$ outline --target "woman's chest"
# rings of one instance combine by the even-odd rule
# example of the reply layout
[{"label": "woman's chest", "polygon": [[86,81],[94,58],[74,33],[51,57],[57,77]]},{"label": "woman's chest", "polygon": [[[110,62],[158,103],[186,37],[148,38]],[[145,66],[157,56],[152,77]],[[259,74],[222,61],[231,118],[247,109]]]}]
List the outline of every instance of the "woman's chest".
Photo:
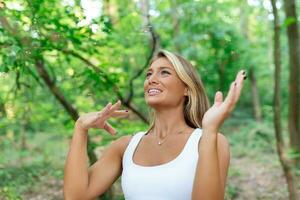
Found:
[{"label": "woman's chest", "polygon": [[158,143],[159,141],[152,137],[144,138],[141,140],[133,153],[132,159],[135,164],[143,166],[153,166],[165,164],[177,158],[183,151],[188,140],[189,135],[183,135],[183,136],[175,138],[169,138],[169,140],[164,141],[160,146]]}]

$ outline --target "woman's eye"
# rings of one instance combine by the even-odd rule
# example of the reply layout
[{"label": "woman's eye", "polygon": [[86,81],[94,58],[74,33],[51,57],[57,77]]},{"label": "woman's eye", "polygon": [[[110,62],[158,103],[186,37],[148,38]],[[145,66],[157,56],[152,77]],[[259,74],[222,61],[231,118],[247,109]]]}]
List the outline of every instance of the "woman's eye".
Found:
[{"label": "woman's eye", "polygon": [[[170,74],[168,71],[164,70],[160,72],[163,73]],[[147,74],[146,72],[146,77],[148,77],[152,74],[149,72]]]},{"label": "woman's eye", "polygon": [[162,73],[165,73],[170,74],[168,71],[163,70]]}]

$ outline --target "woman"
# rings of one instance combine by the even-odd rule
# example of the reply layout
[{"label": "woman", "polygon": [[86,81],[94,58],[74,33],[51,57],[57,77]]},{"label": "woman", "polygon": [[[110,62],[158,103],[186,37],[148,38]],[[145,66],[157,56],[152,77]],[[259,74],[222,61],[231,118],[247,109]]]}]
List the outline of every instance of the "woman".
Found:
[{"label": "woman", "polygon": [[190,199],[197,200],[223,200],[230,157],[229,145],[227,139],[219,131],[221,125],[233,109],[239,97],[243,85],[243,81],[246,77],[244,70],[240,71],[231,85],[227,96],[223,102],[222,93],[218,91],[215,95],[214,104],[210,107],[201,81],[192,65],[182,57],[161,49],[150,64],[144,84],[144,92],[146,102],[152,110],[153,118],[149,130],[131,135],[123,136],[113,142],[105,151],[97,162],[88,168],[87,163],[87,135],[90,128],[104,129],[112,135],[116,135],[116,131],[106,120],[111,117],[123,117],[128,115],[127,111],[119,110],[121,105],[120,100],[112,106],[111,102],[101,111],[86,114],[80,117],[75,124],[75,129],[65,166],[64,189],[65,199],[93,199],[102,194],[121,176],[122,188],[126,199],[133,200],[186,200]]}]

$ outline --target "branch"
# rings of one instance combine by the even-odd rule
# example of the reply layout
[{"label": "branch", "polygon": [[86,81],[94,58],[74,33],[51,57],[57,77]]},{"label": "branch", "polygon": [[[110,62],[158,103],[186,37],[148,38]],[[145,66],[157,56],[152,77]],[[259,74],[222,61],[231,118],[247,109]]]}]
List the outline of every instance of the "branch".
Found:
[{"label": "branch", "polygon": [[[17,32],[16,29],[12,28],[5,17],[4,16],[0,16],[0,22],[6,31],[10,33],[11,35],[16,36],[17,36]],[[2,9],[4,8],[0,8],[0,11],[4,10]]]},{"label": "branch", "polygon": [[56,49],[62,51],[63,53],[71,55],[79,59],[89,66],[92,67],[93,70],[98,73],[103,73],[104,75],[104,72],[94,64],[87,59],[82,56],[78,53],[72,50],[62,49]]},{"label": "branch", "polygon": [[16,77],[15,81],[16,83],[17,89],[20,89],[20,80],[19,82],[20,76],[20,72],[18,69],[16,72]]},{"label": "branch", "polygon": [[[61,49],[57,49],[66,54],[71,55],[77,58],[93,69],[95,72],[100,73],[101,73],[108,82],[110,82],[110,80],[107,74],[104,72],[98,67],[87,59],[82,56],[78,53],[72,50]],[[132,107],[131,102],[125,100],[123,96],[118,87],[119,86],[114,85],[113,88],[113,90],[117,97],[122,103],[122,104],[128,108],[139,117],[140,117],[140,119],[146,123],[149,123],[147,118],[137,109],[133,106]]]},{"label": "branch", "polygon": [[59,88],[54,84],[45,68],[43,60],[40,58],[36,58],[35,61],[35,66],[39,74],[42,78],[50,90],[63,106],[75,122],[78,119],[79,115],[76,109],[69,103],[67,101],[64,96],[61,92]]},{"label": "branch", "polygon": [[[126,100],[126,102],[130,103],[130,100],[131,102],[133,95],[134,97],[133,83],[143,72],[148,66],[152,58],[154,53],[158,46],[158,35],[156,34],[154,29],[152,25],[151,26],[150,18],[149,14],[144,14],[146,15],[144,16],[146,21],[146,27],[148,27],[151,37],[151,50],[149,55],[147,58],[146,62],[143,67],[139,70],[137,72],[129,81],[129,92],[128,96]],[[148,11],[146,12],[148,13]]]},{"label": "branch", "polygon": [[28,67],[25,69],[28,70],[29,73],[38,84],[42,87],[43,87],[43,84],[42,83],[36,74],[34,74],[34,72]]}]

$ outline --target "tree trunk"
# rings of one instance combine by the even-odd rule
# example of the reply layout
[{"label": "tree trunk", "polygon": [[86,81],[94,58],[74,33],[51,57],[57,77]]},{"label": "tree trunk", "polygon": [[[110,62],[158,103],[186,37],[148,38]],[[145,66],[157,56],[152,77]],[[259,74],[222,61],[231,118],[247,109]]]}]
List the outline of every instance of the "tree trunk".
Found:
[{"label": "tree trunk", "polygon": [[[254,118],[256,121],[261,122],[262,120],[262,116],[260,98],[259,93],[256,81],[255,74],[255,68],[252,66],[251,65],[249,72],[250,88],[251,86],[252,98],[253,110]],[[247,2],[245,1],[243,1],[241,6],[240,19],[241,19],[240,22],[241,31],[246,40],[248,40],[250,44],[251,42],[249,39],[249,26],[248,15],[249,11]]]},{"label": "tree trunk", "polygon": [[[285,11],[286,15],[286,19],[290,22],[287,27],[287,31],[289,51],[289,105],[288,124],[290,143],[291,147],[299,153],[300,153],[300,93],[300,57],[299,36],[297,19],[296,6],[295,0],[284,0]],[[300,165],[300,157],[294,159],[299,167]]]},{"label": "tree trunk", "polygon": [[0,117],[3,118],[7,116],[6,109],[5,110],[5,105],[1,98],[0,99]]},{"label": "tree trunk", "polygon": [[256,121],[261,122],[262,120],[261,107],[259,97],[258,88],[256,82],[255,74],[254,72],[254,68],[250,66],[249,75],[250,82],[252,94],[253,110],[254,116]]},{"label": "tree trunk", "polygon": [[281,108],[280,104],[281,100],[280,95],[281,95],[280,91],[281,63],[280,40],[280,27],[279,23],[277,10],[276,5],[276,0],[271,0],[272,8],[273,8],[274,22],[274,55],[275,73],[274,96],[274,119],[275,135],[276,141],[277,153],[279,157],[287,183],[288,187],[289,195],[289,200],[294,200],[299,199],[297,196],[297,191],[292,170],[289,160],[285,157],[284,150],[284,145],[282,137],[281,118]]},{"label": "tree trunk", "polygon": [[[21,138],[20,145],[20,149],[22,150],[26,150],[28,148],[27,141],[27,137],[26,132],[29,128],[29,124],[30,122],[29,118],[30,114],[30,110],[28,105],[25,105],[24,107],[24,111],[22,115],[22,119],[20,121],[20,140]],[[26,93],[25,95],[27,95]]]}]

